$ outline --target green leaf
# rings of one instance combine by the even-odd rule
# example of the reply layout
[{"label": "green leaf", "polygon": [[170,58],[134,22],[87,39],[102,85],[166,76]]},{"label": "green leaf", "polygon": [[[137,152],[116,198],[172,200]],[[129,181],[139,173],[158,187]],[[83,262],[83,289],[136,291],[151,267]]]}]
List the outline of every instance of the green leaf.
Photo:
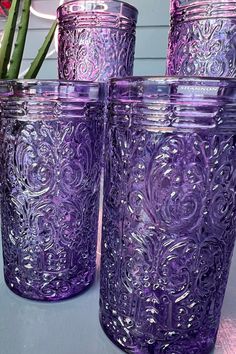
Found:
[{"label": "green leaf", "polygon": [[27,73],[25,74],[24,79],[35,79],[42,65],[47,54],[51,44],[54,37],[55,31],[57,26],[57,22],[55,21],[52,26],[45,40],[36,57],[31,64],[31,65]]},{"label": "green leaf", "polygon": [[14,39],[15,30],[18,16],[20,1],[18,0],[13,0],[9,12],[6,24],[5,24],[3,37],[0,50],[0,79],[4,79],[6,75],[9,62]]},{"label": "green leaf", "polygon": [[24,0],[22,11],[21,18],[19,26],[17,38],[15,43],[14,50],[10,63],[10,67],[7,74],[7,78],[10,79],[14,79],[18,78],[19,73],[23,56],[23,55],[28,28],[30,13],[31,0]]}]

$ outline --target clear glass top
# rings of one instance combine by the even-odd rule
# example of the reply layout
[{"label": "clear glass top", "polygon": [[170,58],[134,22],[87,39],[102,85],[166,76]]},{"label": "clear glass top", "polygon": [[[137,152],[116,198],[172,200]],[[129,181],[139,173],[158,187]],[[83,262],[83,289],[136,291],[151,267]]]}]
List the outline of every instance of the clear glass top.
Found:
[{"label": "clear glass top", "polygon": [[131,77],[123,79],[112,79],[110,87],[110,99],[145,101],[173,100],[176,101],[177,98],[193,101],[191,100],[225,100],[236,101],[236,79],[214,78],[192,77],[170,77]]},{"label": "clear glass top", "polygon": [[[0,83],[0,94],[1,110],[0,119],[11,119],[19,121],[33,121],[31,122],[42,121],[69,120],[73,119],[86,121],[90,118],[94,120],[98,119],[104,121],[105,92],[105,88],[104,84],[89,82],[72,82],[60,81],[38,80],[15,80],[11,81],[3,80]],[[95,112],[91,115],[92,110]]]},{"label": "clear glass top", "polygon": [[12,96],[15,98],[28,98],[32,100],[57,100],[74,101],[72,102],[80,101],[93,102],[95,101],[104,100],[105,92],[105,84],[101,83],[80,81],[70,81],[48,80],[0,80],[0,98]]},{"label": "clear glass top", "polygon": [[137,21],[138,11],[135,7],[127,3],[115,0],[77,0],[73,1],[70,1],[60,6],[57,11],[58,18],[61,19],[69,15],[73,15],[83,13],[98,13],[105,14],[109,15],[114,14],[126,17],[127,18],[131,18],[135,21]]},{"label": "clear glass top", "polygon": [[130,127],[135,125],[146,127],[145,129],[164,129],[164,131],[182,130],[195,131],[195,129],[202,129],[226,131],[236,131],[236,79],[181,78],[175,77],[131,77],[124,79],[112,79],[111,82],[109,96],[109,124],[120,125]]},{"label": "clear glass top", "polygon": [[180,16],[181,21],[183,17],[186,21],[191,20],[205,18],[229,18],[236,17],[236,0],[171,0],[171,12],[172,16]]},{"label": "clear glass top", "polygon": [[217,4],[224,3],[228,3],[229,5],[235,2],[236,2],[235,0],[171,0],[171,4],[174,5],[176,6],[174,7],[178,7],[187,6],[193,4],[200,5],[211,4],[219,3]]}]

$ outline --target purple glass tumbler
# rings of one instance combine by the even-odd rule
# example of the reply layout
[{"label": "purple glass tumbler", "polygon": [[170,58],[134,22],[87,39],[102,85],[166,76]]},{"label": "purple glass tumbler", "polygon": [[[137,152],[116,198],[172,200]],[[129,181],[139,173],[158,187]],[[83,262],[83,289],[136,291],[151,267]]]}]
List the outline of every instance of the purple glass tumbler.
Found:
[{"label": "purple glass tumbler", "polygon": [[128,353],[147,354],[209,354],[214,345],[218,329],[222,304],[226,287],[236,233],[236,136],[235,81],[225,80],[162,78],[128,78],[123,80],[112,80],[110,90],[108,126],[106,136],[106,152],[103,233],[100,302],[100,319],[103,329],[112,341]]},{"label": "purple glass tumbler", "polygon": [[79,0],[66,3],[59,7],[58,12],[59,31],[58,46],[58,65],[59,75],[60,79],[73,80],[105,81],[112,77],[122,77],[133,74],[136,26],[138,11],[132,6],[123,2],[112,0]]},{"label": "purple glass tumbler", "polygon": [[204,1],[200,0],[171,0],[171,27],[169,35],[169,44],[167,64],[167,75],[190,76],[221,77],[236,77],[236,1],[234,0],[208,0]]},{"label": "purple glass tumbler", "polygon": [[99,187],[103,133],[104,85],[93,83],[46,81],[16,81],[10,84],[5,84],[12,97],[1,102],[1,153],[2,157],[1,168],[2,189],[1,194],[2,237],[3,247],[5,281],[9,288],[17,294],[30,299],[51,301],[60,300],[76,295],[88,287],[94,281],[96,266],[96,253]]}]

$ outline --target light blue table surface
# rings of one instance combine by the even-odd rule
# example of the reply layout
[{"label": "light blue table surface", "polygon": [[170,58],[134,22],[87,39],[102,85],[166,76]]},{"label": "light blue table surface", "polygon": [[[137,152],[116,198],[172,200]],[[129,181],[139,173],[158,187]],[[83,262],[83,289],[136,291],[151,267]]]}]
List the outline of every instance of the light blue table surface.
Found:
[{"label": "light blue table surface", "polygon": [[[19,297],[11,292],[4,283],[2,271],[2,258],[0,264],[0,354],[118,354],[123,352],[113,345],[105,335],[100,327],[98,317],[98,302],[99,286],[98,281],[84,294],[73,299],[58,303],[45,303],[30,301]],[[223,309],[221,324],[217,345],[214,354],[236,354],[236,283],[235,279],[236,271],[236,254],[231,268],[231,272]]]}]

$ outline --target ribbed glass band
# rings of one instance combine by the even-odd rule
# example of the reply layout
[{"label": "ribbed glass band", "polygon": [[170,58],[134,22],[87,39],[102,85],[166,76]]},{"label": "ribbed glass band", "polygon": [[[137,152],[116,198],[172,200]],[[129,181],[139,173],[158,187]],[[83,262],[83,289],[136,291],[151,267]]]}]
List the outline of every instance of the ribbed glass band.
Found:
[{"label": "ribbed glass band", "polygon": [[207,1],[203,0],[177,1],[173,0],[171,3],[171,14],[172,20],[177,21],[189,21],[198,19],[215,18],[232,18],[236,17],[236,1],[215,1],[209,0]]},{"label": "ribbed glass band", "polygon": [[109,0],[105,1],[97,0],[92,1],[90,0],[80,0],[76,1],[72,1],[64,4],[58,8],[57,12],[57,16],[60,24],[62,24],[67,29],[75,26],[82,27],[102,27],[121,28],[126,29],[126,27],[136,23],[137,21],[138,12],[136,8],[126,3],[118,1]]},{"label": "ribbed glass band", "polygon": [[[182,78],[160,77],[155,77],[145,78],[138,77],[125,79],[112,80],[110,88],[109,105],[111,124],[117,124],[127,126],[134,124],[145,125],[149,130],[162,129],[173,131],[174,130],[209,129],[230,130],[236,130],[235,100],[236,94],[236,80],[230,80],[191,78],[186,79]],[[131,110],[130,106],[132,106],[132,115],[126,113]]]},{"label": "ribbed glass band", "polygon": [[[11,118],[21,120],[50,120],[74,118],[82,118],[86,119],[88,104],[91,112],[93,105],[97,111],[100,104],[101,112],[104,106],[104,93],[105,89],[103,84],[88,82],[76,82],[50,81],[44,80],[40,81],[34,80],[20,80],[18,81],[0,81],[0,96],[1,118]],[[103,115],[101,114],[101,119],[103,119]]]},{"label": "ribbed glass band", "polygon": [[60,20],[60,25],[63,26],[63,30],[68,30],[76,28],[112,28],[122,30],[132,30],[135,32],[136,21],[123,17],[118,16],[113,14],[99,14],[86,14],[82,16],[71,15]]}]

